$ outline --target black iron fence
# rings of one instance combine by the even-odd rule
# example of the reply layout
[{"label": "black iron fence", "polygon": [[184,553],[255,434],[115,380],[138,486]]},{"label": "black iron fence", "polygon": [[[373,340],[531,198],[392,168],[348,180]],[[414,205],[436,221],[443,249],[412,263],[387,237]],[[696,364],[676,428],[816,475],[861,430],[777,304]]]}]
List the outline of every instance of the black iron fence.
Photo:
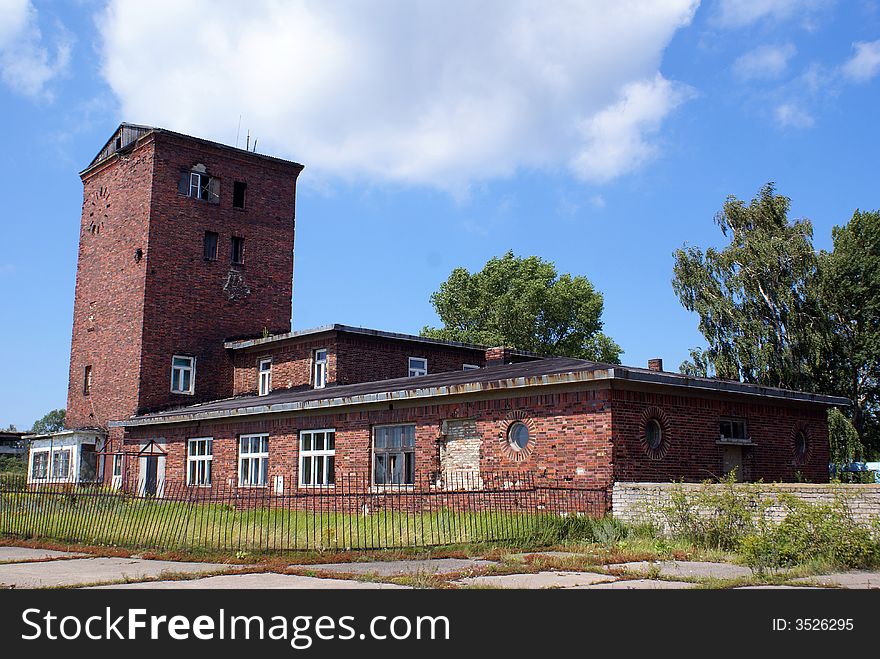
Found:
[{"label": "black iron fence", "polygon": [[104,484],[28,484],[24,478],[0,478],[0,534],[9,537],[50,539],[64,542],[141,548],[214,550],[240,552],[270,551],[376,549],[527,540],[540,534],[551,518],[572,515],[600,517],[608,510],[607,490],[578,487],[569,482],[540,479],[530,474],[465,473],[442,476],[430,475],[409,486],[374,486],[367,477],[355,476],[340,477],[332,487],[292,487],[277,481],[266,487],[239,487],[217,484],[205,488],[174,481]]}]

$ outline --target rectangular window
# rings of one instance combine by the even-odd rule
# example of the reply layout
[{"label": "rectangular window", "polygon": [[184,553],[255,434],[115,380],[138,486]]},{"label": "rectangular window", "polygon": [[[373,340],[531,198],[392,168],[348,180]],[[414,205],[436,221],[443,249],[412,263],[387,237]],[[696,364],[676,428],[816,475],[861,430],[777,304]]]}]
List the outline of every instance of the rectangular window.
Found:
[{"label": "rectangular window", "polygon": [[247,184],[244,182],[234,181],[233,186],[233,207],[242,209],[245,208],[245,201]]},{"label": "rectangular window", "polygon": [[410,377],[427,375],[428,369],[427,358],[412,357],[408,357],[408,373]]},{"label": "rectangular window", "polygon": [[258,370],[258,376],[259,380],[258,385],[258,392],[260,396],[264,396],[271,392],[272,386],[271,382],[272,370],[272,358],[266,358],[259,361]]},{"label": "rectangular window", "polygon": [[33,456],[32,477],[33,480],[46,480],[48,477],[49,455],[49,451],[42,451],[40,452],[34,452]]},{"label": "rectangular window", "polygon": [[463,364],[463,370],[466,371],[477,370],[481,368],[480,366],[471,364]]},{"label": "rectangular window", "polygon": [[121,477],[123,473],[124,461],[124,454],[113,454],[112,473],[113,477]]},{"label": "rectangular window", "polygon": [[199,166],[193,171],[182,171],[179,181],[178,188],[178,194],[189,197],[208,201],[215,204],[219,203],[219,196],[220,180],[205,173],[203,166]]},{"label": "rectangular window", "polygon": [[194,394],[195,361],[195,357],[181,356],[175,355],[172,360],[171,393]]},{"label": "rectangular window", "polygon": [[92,368],[91,364],[84,367],[84,371],[83,394],[86,396],[90,395],[91,384]]},{"label": "rectangular window", "polygon": [[396,425],[374,427],[373,459],[374,465],[374,485],[413,485],[415,470],[415,425]]},{"label": "rectangular window", "polygon": [[244,238],[235,236],[231,237],[231,262],[234,264],[243,264]]},{"label": "rectangular window", "polygon": [[239,486],[266,486],[268,482],[268,434],[256,434],[254,435],[241,435],[239,439]]},{"label": "rectangular window", "polygon": [[218,233],[211,231],[205,231],[204,238],[203,251],[204,259],[212,261],[216,260],[218,256],[218,247],[219,237]]},{"label": "rectangular window", "polygon": [[720,434],[722,439],[748,440],[748,437],[746,423],[744,419],[728,419],[720,419]]},{"label": "rectangular window", "polygon": [[313,384],[315,389],[326,387],[327,369],[327,349],[316,349],[313,354]]},{"label": "rectangular window", "polygon": [[211,471],[213,456],[213,438],[196,438],[188,440],[187,469],[187,484],[198,486],[211,486]]},{"label": "rectangular window", "polygon": [[52,480],[68,480],[70,475],[70,449],[63,449],[52,451],[52,471],[51,476]]},{"label": "rectangular window", "polygon": [[299,472],[299,485],[303,487],[317,486],[318,487],[331,486],[335,484],[335,429],[330,429],[300,431]]}]

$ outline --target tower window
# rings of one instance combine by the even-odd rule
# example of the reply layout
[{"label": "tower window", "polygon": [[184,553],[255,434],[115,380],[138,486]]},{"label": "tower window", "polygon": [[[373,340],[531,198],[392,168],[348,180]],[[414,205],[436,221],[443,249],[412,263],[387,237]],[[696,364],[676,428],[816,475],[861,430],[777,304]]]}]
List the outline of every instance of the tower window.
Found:
[{"label": "tower window", "polygon": [[204,235],[204,243],[203,247],[204,253],[204,259],[212,261],[217,259],[218,251],[218,243],[219,237],[216,232],[206,231]]},{"label": "tower window", "polygon": [[231,240],[231,260],[233,264],[243,264],[244,238],[235,236],[233,236]]},{"label": "tower window", "polygon": [[236,181],[233,184],[233,207],[242,209],[245,208],[246,190],[247,186],[246,182]]},{"label": "tower window", "polygon": [[171,393],[194,394],[194,381],[195,361],[194,357],[174,355],[172,361]]},{"label": "tower window", "polygon": [[214,204],[219,203],[220,187],[220,182],[218,178],[210,176],[206,173],[204,165],[196,165],[192,170],[186,171],[182,171],[178,186],[178,194],[197,199],[205,200]]},{"label": "tower window", "polygon": [[90,395],[91,384],[92,374],[92,365],[87,365],[84,369],[84,375],[83,394],[86,396]]}]

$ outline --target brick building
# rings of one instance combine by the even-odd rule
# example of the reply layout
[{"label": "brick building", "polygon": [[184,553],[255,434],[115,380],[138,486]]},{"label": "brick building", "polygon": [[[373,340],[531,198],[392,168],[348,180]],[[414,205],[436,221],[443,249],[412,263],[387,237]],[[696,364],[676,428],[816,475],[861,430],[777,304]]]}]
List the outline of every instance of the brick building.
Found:
[{"label": "brick building", "polygon": [[[668,373],[656,359],[645,369],[534,355],[508,347],[484,347],[341,325],[291,332],[295,188],[301,165],[159,129],[122,124],[82,175],[84,193],[64,450],[100,455],[95,471],[117,485],[128,481],[151,493],[170,481],[197,487],[315,488],[331,486],[342,477],[359,477],[374,486],[445,482],[464,474],[477,484],[484,474],[522,471],[604,489],[615,481],[704,480],[732,471],[744,479],[823,481],[828,478],[827,406],[847,404],[844,399]],[[54,473],[54,437],[35,438],[35,449],[50,451],[32,480],[78,480],[72,473]]]}]

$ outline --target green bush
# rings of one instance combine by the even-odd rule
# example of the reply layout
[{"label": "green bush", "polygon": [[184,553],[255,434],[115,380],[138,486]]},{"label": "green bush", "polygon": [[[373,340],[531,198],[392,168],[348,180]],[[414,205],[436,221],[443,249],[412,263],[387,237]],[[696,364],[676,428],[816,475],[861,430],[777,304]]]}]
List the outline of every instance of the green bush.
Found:
[{"label": "green bush", "polygon": [[681,484],[670,492],[669,502],[659,506],[660,517],[673,536],[686,540],[699,547],[729,551],[736,551],[744,539],[753,533],[758,519],[762,518],[766,503],[754,486],[737,484],[733,474],[718,483],[724,487],[706,483],[698,490],[686,489]]},{"label": "green bush", "polygon": [[741,551],[747,563],[757,571],[792,566],[814,560],[820,560],[842,568],[864,568],[873,566],[880,561],[880,546],[877,529],[860,524],[854,518],[844,498],[838,497],[830,504],[811,504],[792,497],[785,497],[780,499],[785,509],[785,518],[777,525],[762,523],[755,533],[746,538],[742,544]]}]

